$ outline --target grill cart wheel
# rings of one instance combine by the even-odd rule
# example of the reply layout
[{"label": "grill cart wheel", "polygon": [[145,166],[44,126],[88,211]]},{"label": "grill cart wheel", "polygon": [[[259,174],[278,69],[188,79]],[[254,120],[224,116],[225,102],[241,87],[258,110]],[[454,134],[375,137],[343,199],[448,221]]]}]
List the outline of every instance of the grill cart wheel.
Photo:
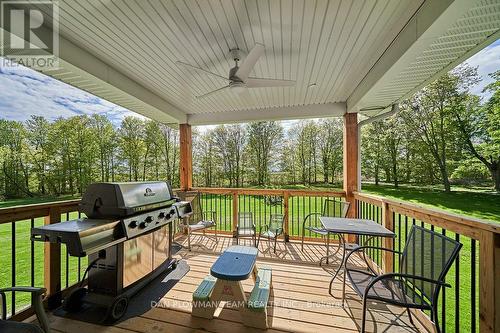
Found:
[{"label": "grill cart wheel", "polygon": [[116,299],[111,306],[109,312],[109,319],[113,321],[115,321],[121,318],[125,313],[127,309],[128,305],[128,297],[124,296],[121,296]]}]

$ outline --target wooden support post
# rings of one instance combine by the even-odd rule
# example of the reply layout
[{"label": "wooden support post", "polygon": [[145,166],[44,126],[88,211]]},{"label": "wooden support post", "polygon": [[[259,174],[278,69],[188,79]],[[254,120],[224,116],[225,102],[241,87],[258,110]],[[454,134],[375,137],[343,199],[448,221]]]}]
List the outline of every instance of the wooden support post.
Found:
[{"label": "wooden support post", "polygon": [[237,191],[234,191],[232,195],[232,227],[233,237],[236,237],[236,232],[238,221],[238,202],[239,198],[238,193]]},{"label": "wooden support post", "polygon": [[283,202],[284,218],[284,233],[285,241],[288,242],[289,242],[289,192],[285,190],[283,198],[284,204]]},{"label": "wooden support post", "polygon": [[180,189],[183,191],[189,191],[192,187],[192,138],[191,125],[187,124],[181,124],[179,129],[180,133],[179,138],[180,136]]},{"label": "wooden support post", "polygon": [[[346,194],[346,200],[350,202],[350,206],[347,217],[356,217],[356,205],[353,192],[358,191],[359,190],[358,175],[358,171],[359,165],[358,156],[358,132],[357,113],[347,113],[344,115],[343,136],[343,188]],[[348,240],[350,242],[355,242],[355,237],[349,235]]]},{"label": "wooden support post", "polygon": [[[61,294],[61,245],[47,242],[44,245],[44,286],[47,290],[48,298],[48,306],[50,310],[60,305],[62,299]],[[52,207],[49,211],[49,215],[45,217],[44,222],[45,225],[57,223],[61,222],[61,215],[60,208],[56,207]]]},{"label": "wooden support post", "polygon": [[500,234],[487,231],[483,231],[481,236],[479,248],[480,248],[479,267],[480,278],[479,283],[479,327],[481,333],[487,333],[500,332]]},{"label": "wooden support post", "polygon": [[[382,225],[389,230],[394,231],[394,224],[393,213],[390,211],[388,202],[382,202]],[[394,253],[387,251],[382,251],[382,269],[384,273],[388,273],[393,271]],[[392,250],[394,246],[394,239],[386,236],[383,240],[383,247]]]}]

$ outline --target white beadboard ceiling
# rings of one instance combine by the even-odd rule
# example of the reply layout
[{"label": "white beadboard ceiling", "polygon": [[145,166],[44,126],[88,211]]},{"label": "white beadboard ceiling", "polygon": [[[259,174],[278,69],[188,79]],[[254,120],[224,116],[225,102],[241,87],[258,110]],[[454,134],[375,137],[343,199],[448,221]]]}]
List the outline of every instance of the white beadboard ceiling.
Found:
[{"label": "white beadboard ceiling", "polygon": [[[387,62],[388,50],[415,16],[426,4],[453,3],[451,0],[383,0],[125,0],[59,0],[62,68],[47,74],[150,117],[166,122],[210,123],[254,119],[245,116],[245,110],[270,119],[288,119],[328,114],[328,106],[332,104],[332,114],[342,114],[347,106],[350,112],[377,106],[387,106],[404,96],[454,61],[475,50],[499,31],[500,4],[498,0],[469,1],[455,0],[458,4],[449,18],[460,17],[448,22],[442,17],[432,36],[422,35],[427,42],[416,48],[410,45],[392,60],[391,65],[406,56],[404,63],[374,77],[369,77],[381,62]],[[252,76],[298,81],[295,87],[249,89],[251,99],[241,99],[230,90],[200,100],[194,97],[228,84],[223,80],[189,72],[174,63],[180,61],[226,76],[234,64],[228,49],[239,48],[245,55],[256,43],[265,44],[265,54],[256,64]],[[305,107],[310,105],[326,105],[307,113]],[[266,113],[277,112],[275,116],[266,117]],[[314,89],[307,88],[312,83],[317,84]]]}]

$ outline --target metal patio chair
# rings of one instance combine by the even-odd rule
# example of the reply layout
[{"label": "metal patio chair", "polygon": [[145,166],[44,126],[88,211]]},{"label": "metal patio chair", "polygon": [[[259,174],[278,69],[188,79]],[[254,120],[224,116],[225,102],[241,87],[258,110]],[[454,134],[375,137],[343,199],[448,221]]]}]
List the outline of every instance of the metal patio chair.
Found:
[{"label": "metal patio chair", "polygon": [[[324,239],[326,245],[326,238],[330,236],[328,232],[324,229],[319,220],[319,216],[335,217],[339,217],[346,218],[350,204],[350,203],[346,201],[337,201],[330,199],[326,199],[323,205],[322,213],[318,212],[311,213],[306,216],[303,221],[302,231],[301,248],[303,252],[305,233],[307,229],[311,233],[312,233],[321,235]],[[354,248],[349,246],[351,244],[346,244],[349,249]],[[320,265],[322,261],[327,257],[321,258]],[[334,256],[337,252],[336,252],[330,256]]]},{"label": "metal patio chair", "polygon": [[354,290],[363,300],[363,310],[361,332],[365,332],[367,303],[368,300],[378,301],[407,308],[411,324],[414,324],[410,310],[411,308],[431,311],[431,318],[434,322],[439,333],[440,331],[437,313],[437,304],[439,293],[442,287],[451,287],[445,280],[445,276],[456,259],[462,244],[453,239],[431,230],[414,225],[409,233],[404,251],[402,253],[394,250],[372,246],[360,246],[349,253],[346,260],[354,253],[368,249],[377,249],[391,252],[400,256],[399,273],[377,274],[369,264],[368,270],[362,270],[355,268],[345,268],[344,273],[343,291],[342,296],[344,301],[345,293],[345,278],[348,277]]},{"label": "metal patio chair", "polygon": [[[188,248],[191,252],[191,236],[192,232],[202,231],[204,236],[213,239],[217,244],[218,240],[217,235],[216,211],[203,211],[201,200],[201,194],[197,193],[191,200],[191,205],[193,210],[193,214],[189,217],[184,220],[184,227],[186,228],[188,236]],[[210,229],[214,227],[214,236],[209,236],[205,233],[206,229]],[[192,245],[204,246],[200,244],[194,244]]]},{"label": "metal patio chair", "polygon": [[[1,313],[0,326],[0,332],[13,333],[49,333],[50,331],[48,321],[43,304],[43,298],[46,291],[46,288],[26,287],[20,287],[4,288],[0,289],[0,309]],[[35,325],[35,324],[6,320],[6,314],[7,310],[6,303],[6,292],[27,292],[31,293],[31,304],[34,310],[40,326]]]},{"label": "metal patio chair", "polygon": [[255,224],[253,221],[253,214],[250,212],[238,212],[238,222],[236,230],[236,236],[237,244],[239,244],[239,238],[252,238],[255,247],[257,246],[256,241],[256,229]]},{"label": "metal patio chair", "polygon": [[[270,245],[271,240],[274,240],[274,248],[273,252],[276,253],[276,248],[277,240],[279,236],[284,235],[284,214],[271,214],[270,219],[268,224],[263,226],[261,231],[259,234],[257,242],[257,248],[261,237],[265,237],[268,241],[269,249],[271,248],[271,243]],[[285,237],[283,237],[284,241],[285,243]]]}]

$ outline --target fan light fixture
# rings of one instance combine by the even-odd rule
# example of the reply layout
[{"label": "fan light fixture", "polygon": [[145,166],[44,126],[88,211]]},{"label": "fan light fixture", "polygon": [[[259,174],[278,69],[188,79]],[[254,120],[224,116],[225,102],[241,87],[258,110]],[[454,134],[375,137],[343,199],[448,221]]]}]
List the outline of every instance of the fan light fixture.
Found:
[{"label": "fan light fixture", "polygon": [[231,91],[237,94],[240,94],[244,92],[246,88],[246,86],[244,83],[240,82],[236,82],[232,84],[229,87]]},{"label": "fan light fixture", "polygon": [[216,73],[211,72],[205,69],[193,66],[189,64],[178,61],[175,63],[187,69],[202,74],[211,76],[215,78],[226,80],[229,83],[225,86],[221,87],[199,96],[195,98],[203,98],[222,91],[228,88],[233,92],[239,94],[243,93],[248,88],[284,87],[294,86],[297,82],[290,80],[285,80],[264,78],[250,77],[249,75],[258,60],[264,53],[264,45],[257,43],[250,51],[241,64],[239,64],[240,58],[241,60],[239,49],[231,49],[230,52],[236,65],[230,69],[228,77],[224,77]]}]

